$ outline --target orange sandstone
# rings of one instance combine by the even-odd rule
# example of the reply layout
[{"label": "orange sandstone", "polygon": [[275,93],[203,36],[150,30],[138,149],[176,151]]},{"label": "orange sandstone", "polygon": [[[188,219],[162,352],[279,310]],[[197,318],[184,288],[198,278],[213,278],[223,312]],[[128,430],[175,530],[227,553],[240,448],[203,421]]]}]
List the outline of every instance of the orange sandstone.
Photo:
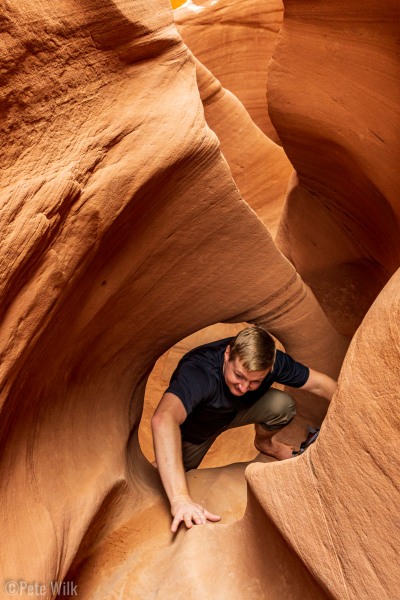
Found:
[{"label": "orange sandstone", "polygon": [[[397,147],[391,133],[395,111],[392,87],[394,4],[351,3],[343,14],[343,3],[287,2],[285,21],[268,75],[269,110],[289,159],[298,172],[300,201],[315,198],[315,208],[348,242],[343,257],[331,239],[326,249],[317,235],[315,256],[292,236],[303,238],[290,214],[297,191],[290,193],[279,239],[292,264],[277,247],[268,229],[249,205],[254,199],[262,212],[256,189],[234,167],[236,153],[220,133],[232,171],[220,151],[219,140],[206,123],[198,85],[211,123],[213,112],[203,86],[207,78],[181,39],[168,0],[91,0],[79,6],[66,0],[57,3],[11,0],[1,7],[4,109],[0,227],[2,248],[0,349],[1,463],[1,580],[41,581],[51,599],[51,581],[77,581],[80,597],[210,598],[217,588],[219,598],[301,598],[387,598],[398,587],[393,526],[398,491],[395,486],[396,384],[398,380],[398,275],[394,276],[363,322],[350,347],[335,398],[316,446],[305,456],[283,463],[251,466],[247,472],[250,488],[247,493],[243,464],[190,473],[190,485],[197,498],[223,517],[223,523],[170,536],[168,509],[156,471],[143,456],[137,439],[147,379],[157,359],[183,338],[214,323],[260,322],[298,359],[335,376],[340,370],[345,343],[293,266],[294,262],[326,301],[305,266],[311,254],[322,286],[326,272],[334,290],[328,299],[340,295],[344,270],[331,277],[335,267],[353,256],[374,262],[370,297],[347,323],[347,306],[333,306],[334,323],[351,334],[389,275],[398,268],[396,174],[392,166]],[[374,59],[379,77],[374,88],[361,84],[369,100],[362,105],[356,76]],[[327,409],[309,397],[298,398],[302,417],[321,421]],[[386,106],[379,122],[371,124],[377,98]],[[230,95],[221,102],[235,104],[251,134],[259,136]],[[304,116],[310,92],[318,89],[317,101]],[[325,64],[319,57],[324,40],[328,41]],[[340,121],[350,109],[361,118]],[[327,75],[334,61],[341,78]],[[265,139],[260,138],[261,156],[267,156]],[[295,206],[299,227],[306,223]],[[338,60],[351,48],[351,60]],[[335,94],[320,91],[336,85]],[[344,191],[350,181],[351,197]]]}]

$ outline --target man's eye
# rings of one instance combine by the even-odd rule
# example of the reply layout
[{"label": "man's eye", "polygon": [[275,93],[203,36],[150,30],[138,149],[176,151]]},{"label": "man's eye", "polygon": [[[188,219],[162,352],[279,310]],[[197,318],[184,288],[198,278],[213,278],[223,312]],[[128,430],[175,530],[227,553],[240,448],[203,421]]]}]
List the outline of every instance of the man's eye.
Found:
[{"label": "man's eye", "polygon": [[243,379],[244,378],[243,375],[236,373],[236,377],[240,379]]}]

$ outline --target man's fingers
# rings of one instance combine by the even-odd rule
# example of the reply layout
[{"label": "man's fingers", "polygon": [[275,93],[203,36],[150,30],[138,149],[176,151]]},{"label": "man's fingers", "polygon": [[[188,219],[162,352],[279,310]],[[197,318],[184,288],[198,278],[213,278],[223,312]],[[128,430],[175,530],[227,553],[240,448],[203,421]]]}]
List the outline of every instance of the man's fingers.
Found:
[{"label": "man's fingers", "polygon": [[197,513],[193,515],[193,518],[194,522],[198,525],[202,524],[206,524],[207,521],[204,515],[200,513]]},{"label": "man's fingers", "polygon": [[207,524],[207,521],[214,522],[219,521],[221,517],[205,510],[202,506],[195,503],[182,503],[182,506],[173,505],[173,514],[174,518],[172,523],[171,532],[176,533],[181,522],[184,522],[187,529],[191,529],[195,525]]},{"label": "man's fingers", "polygon": [[174,533],[176,532],[181,521],[180,517],[176,516],[175,517],[173,520],[171,527],[171,531]]},{"label": "man's fingers", "polygon": [[190,513],[185,513],[183,518],[186,526],[188,529],[192,528],[193,524],[192,519],[192,517]]},{"label": "man's fingers", "polygon": [[205,509],[204,514],[207,520],[214,522],[221,520],[221,517],[210,512],[206,510]]}]

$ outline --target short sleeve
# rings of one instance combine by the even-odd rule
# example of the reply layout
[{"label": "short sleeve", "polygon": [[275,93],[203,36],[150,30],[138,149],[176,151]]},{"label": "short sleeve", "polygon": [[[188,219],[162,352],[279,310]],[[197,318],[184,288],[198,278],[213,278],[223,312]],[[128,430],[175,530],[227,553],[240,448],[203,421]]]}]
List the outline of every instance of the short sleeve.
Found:
[{"label": "short sleeve", "polygon": [[289,355],[278,350],[273,371],[275,381],[282,384],[287,385],[291,387],[298,388],[302,387],[307,382],[309,375],[309,368],[302,364],[296,361]]},{"label": "short sleeve", "polygon": [[213,394],[213,381],[201,367],[191,365],[183,363],[179,365],[173,374],[169,385],[166,391],[175,394],[182,402],[186,410],[188,415],[203,401],[208,399]]}]

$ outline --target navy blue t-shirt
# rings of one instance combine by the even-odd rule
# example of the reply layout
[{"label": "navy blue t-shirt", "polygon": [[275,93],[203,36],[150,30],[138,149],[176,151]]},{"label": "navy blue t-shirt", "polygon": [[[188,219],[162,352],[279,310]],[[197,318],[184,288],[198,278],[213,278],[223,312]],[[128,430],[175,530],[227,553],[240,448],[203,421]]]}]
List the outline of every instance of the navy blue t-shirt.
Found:
[{"label": "navy blue t-shirt", "polygon": [[227,338],[200,346],[190,351],[183,356],[172,376],[169,386],[166,391],[175,394],[182,402],[187,412],[187,417],[181,425],[181,431],[183,439],[188,442],[198,444],[223,431],[233,419],[239,410],[250,406],[260,398],[271,386],[275,382],[297,388],[301,387],[307,382],[309,375],[309,368],[291,358],[288,354],[277,350],[273,371],[266,376],[257,390],[247,392],[241,396],[236,396],[231,393],[225,382],[223,371],[223,365],[224,353],[228,344],[234,338]]}]

